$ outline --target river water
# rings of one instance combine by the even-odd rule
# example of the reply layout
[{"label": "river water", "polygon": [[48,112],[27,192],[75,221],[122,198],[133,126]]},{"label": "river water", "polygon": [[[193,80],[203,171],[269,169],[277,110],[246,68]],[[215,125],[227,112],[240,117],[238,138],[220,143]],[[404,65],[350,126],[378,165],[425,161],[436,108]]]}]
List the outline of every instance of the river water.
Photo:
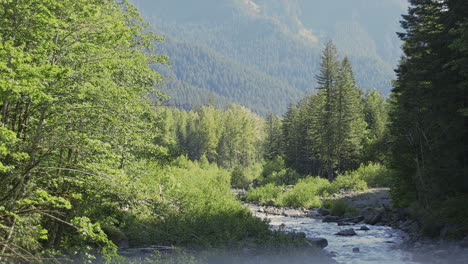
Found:
[{"label": "river water", "polygon": [[[367,226],[371,230],[365,231],[358,230],[363,225],[338,226],[337,223],[324,223],[319,219],[304,217],[292,217],[267,214],[259,212],[251,207],[253,213],[258,217],[270,219],[270,224],[272,229],[283,228],[285,231],[304,232],[308,238],[315,238],[320,237],[328,240],[328,246],[324,249],[336,256],[334,258],[338,263],[361,264],[369,263],[390,264],[408,264],[419,263],[412,261],[412,254],[399,248],[407,237],[404,232],[385,226]],[[335,235],[338,231],[354,228],[357,235],[353,236],[341,236]],[[353,248],[359,248],[359,252],[353,252]]]}]

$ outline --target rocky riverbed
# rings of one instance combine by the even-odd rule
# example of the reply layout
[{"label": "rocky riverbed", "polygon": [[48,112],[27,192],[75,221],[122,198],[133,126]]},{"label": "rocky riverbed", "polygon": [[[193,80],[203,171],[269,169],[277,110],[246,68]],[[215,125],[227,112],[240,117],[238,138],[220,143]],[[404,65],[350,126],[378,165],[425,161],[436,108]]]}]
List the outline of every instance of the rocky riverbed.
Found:
[{"label": "rocky riverbed", "polygon": [[341,263],[460,263],[468,263],[468,241],[453,243],[425,239],[418,235],[418,223],[410,218],[407,210],[391,210],[391,201],[387,188],[379,188],[360,193],[345,193],[334,195],[330,199],[338,199],[346,201],[356,207],[360,213],[357,217],[344,217],[332,216],[327,209],[310,210],[246,204],[256,216],[269,219],[273,229],[281,228],[287,231],[303,233],[312,243],[319,243],[318,246],[324,247],[328,254]]}]

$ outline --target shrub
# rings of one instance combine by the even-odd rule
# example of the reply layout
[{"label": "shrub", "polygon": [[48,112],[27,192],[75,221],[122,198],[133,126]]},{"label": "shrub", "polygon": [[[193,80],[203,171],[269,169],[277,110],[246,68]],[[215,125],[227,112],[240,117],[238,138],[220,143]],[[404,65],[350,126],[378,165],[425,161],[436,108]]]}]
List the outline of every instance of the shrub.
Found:
[{"label": "shrub", "polygon": [[272,173],[265,178],[262,179],[261,184],[266,184],[273,183],[277,185],[291,185],[296,183],[301,177],[301,175],[294,170],[289,168],[285,169],[283,169],[277,172],[277,171],[272,172]]},{"label": "shrub", "polygon": [[426,235],[432,237],[437,237],[441,236],[442,239],[455,240],[459,240],[468,235],[468,212],[466,209],[466,202],[468,198],[468,195],[464,194],[451,197],[445,200],[441,200],[434,205],[431,210],[425,210],[422,208],[418,208],[422,213],[422,232]]},{"label": "shrub", "polygon": [[367,164],[362,164],[357,170],[347,173],[348,174],[363,180],[366,182],[369,187],[386,187],[390,186],[391,180],[391,171],[384,166],[378,163],[371,163]]},{"label": "shrub", "polygon": [[282,157],[278,157],[273,160],[266,161],[263,167],[262,175],[261,173],[262,178],[267,178],[275,172],[279,172],[284,169],[285,169],[285,163]]},{"label": "shrub", "polygon": [[354,206],[347,202],[343,200],[324,200],[323,203],[324,207],[328,208],[330,211],[332,215],[337,216],[342,216],[340,217],[347,215],[351,216],[355,216],[359,214],[358,210]]},{"label": "shrub", "polygon": [[236,188],[240,188],[247,189],[252,182],[259,178],[262,170],[262,163],[258,163],[248,168],[244,168],[240,166],[236,166],[231,173],[231,185],[235,186]]},{"label": "shrub", "polygon": [[289,192],[285,193],[281,199],[281,205],[284,206],[299,208],[298,207],[312,208],[321,206],[321,202],[318,196],[327,196],[330,186],[330,182],[325,179],[317,177],[309,177],[304,179],[299,180],[298,182]]},{"label": "shrub", "polygon": [[269,203],[267,202],[273,201],[277,202],[280,196],[281,196],[283,192],[284,186],[278,186],[272,183],[270,183],[263,186],[251,189],[248,193],[247,196],[247,201],[252,202]]},{"label": "shrub", "polygon": [[236,243],[245,239],[268,231],[268,224],[252,215],[248,209],[243,208],[230,191],[231,173],[214,164],[189,161],[186,157],[180,157],[171,165],[146,177],[150,189],[156,189],[151,200],[141,200],[137,205],[129,207],[133,216],[127,220],[126,233],[132,246],[159,244],[183,246],[188,244],[192,247],[216,246],[224,244]]},{"label": "shrub", "polygon": [[351,173],[347,173],[343,175],[338,175],[338,177],[332,182],[330,187],[328,190],[330,194],[339,192],[340,190],[349,191],[363,191],[367,189],[367,183],[363,180],[359,178],[359,175]]}]

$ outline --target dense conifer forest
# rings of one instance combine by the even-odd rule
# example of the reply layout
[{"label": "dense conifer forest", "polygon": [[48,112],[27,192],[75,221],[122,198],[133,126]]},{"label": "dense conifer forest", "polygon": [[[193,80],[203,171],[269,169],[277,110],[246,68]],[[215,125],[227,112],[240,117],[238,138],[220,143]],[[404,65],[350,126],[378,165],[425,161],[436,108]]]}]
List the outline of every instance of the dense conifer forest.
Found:
[{"label": "dense conifer forest", "polygon": [[[295,85],[310,85],[298,78],[286,83],[252,67],[247,68],[202,47],[186,46],[173,39],[164,39],[154,32],[130,2],[110,0],[23,0],[0,2],[0,263],[203,263],[203,259],[216,259],[208,252],[223,252],[243,256],[250,252],[270,252],[276,254],[304,255],[308,261],[331,263],[331,259],[300,235],[270,228],[268,221],[256,217],[239,200],[265,205],[306,209],[327,208],[335,215],[354,215],[357,208],[328,198],[349,191],[358,192],[377,187],[389,187],[394,211],[404,207],[420,226],[416,232],[428,237],[461,240],[468,236],[468,213],[465,209],[468,186],[468,3],[463,0],[409,0],[410,6],[402,21],[403,55],[396,70],[397,75],[389,97],[375,89],[362,90],[356,76],[356,60],[339,50],[331,39],[325,44],[317,60],[307,62],[306,69],[318,69],[307,80],[314,79],[305,97]],[[117,249],[147,247],[151,245],[178,248],[174,254],[153,254],[144,259],[127,258]],[[185,99],[200,102],[169,108],[166,94],[159,89],[164,85]],[[275,102],[286,97],[294,100],[284,109]],[[180,58],[167,47],[168,43],[186,53]],[[183,65],[175,69],[168,68],[172,59]],[[231,89],[234,82],[243,82],[243,90]],[[215,83],[207,83],[204,74],[214,76]],[[219,87],[216,94],[210,92],[209,85]],[[236,196],[233,190],[245,192],[245,197]],[[197,71],[202,66],[209,70]]]}]

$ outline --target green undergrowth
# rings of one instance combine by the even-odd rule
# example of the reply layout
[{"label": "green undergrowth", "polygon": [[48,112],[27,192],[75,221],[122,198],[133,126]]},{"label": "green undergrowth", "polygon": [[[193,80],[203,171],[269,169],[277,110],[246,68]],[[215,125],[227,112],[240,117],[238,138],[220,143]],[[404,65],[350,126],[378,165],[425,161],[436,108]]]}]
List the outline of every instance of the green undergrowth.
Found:
[{"label": "green undergrowth", "polygon": [[163,264],[182,263],[205,264],[213,264],[224,263],[228,264],[269,263],[291,263],[295,264],[310,263],[331,263],[331,259],[325,256],[322,250],[309,246],[303,235],[296,233],[288,233],[280,229],[281,230],[271,231],[255,238],[246,239],[235,245],[207,248],[200,250],[183,249],[179,248],[170,254],[163,254],[156,252],[150,256],[127,259],[119,262],[123,264],[159,263]]},{"label": "green undergrowth", "polygon": [[328,209],[330,210],[331,215],[343,217],[348,217],[357,216],[359,213],[356,207],[355,207],[351,204],[343,200],[324,200],[323,202],[323,206]]},{"label": "green undergrowth", "polygon": [[466,208],[466,202],[468,199],[468,195],[464,194],[460,194],[445,200],[441,200],[434,203],[436,205],[430,210],[425,210],[420,207],[413,207],[413,217],[420,220],[421,226],[421,231],[424,235],[435,238],[439,238],[451,241],[452,240],[460,240],[467,236],[468,236],[468,211],[462,208]]},{"label": "green undergrowth", "polygon": [[[292,178],[288,176],[284,178],[278,177],[284,169],[281,158],[267,163],[263,172],[260,184],[266,183],[255,188],[251,188],[247,194],[247,201],[260,203],[270,205],[298,208],[317,208],[324,205],[322,200],[334,194],[346,191],[350,191],[357,192],[364,191],[371,187],[388,186],[390,172],[382,165],[375,163],[371,163],[367,165],[361,165],[357,170],[351,171],[338,175],[335,180],[331,182],[326,179],[318,177],[310,177],[302,178],[298,176],[294,178],[294,185],[285,185],[291,182]],[[345,208],[345,205],[337,204],[335,209],[338,213],[342,211],[353,211]]]},{"label": "green undergrowth", "polygon": [[125,231],[128,235],[131,245],[135,246],[150,245],[177,245],[195,247],[208,247],[241,241],[250,237],[256,237],[263,233],[268,233],[268,223],[252,216],[248,209],[243,208],[230,191],[231,173],[213,164],[206,162],[193,162],[184,157],[180,157],[170,166],[163,171],[161,175],[155,176],[160,178],[159,183],[154,183],[153,188],[161,190],[161,194],[144,207],[140,206],[132,215],[132,223],[126,225]]}]

